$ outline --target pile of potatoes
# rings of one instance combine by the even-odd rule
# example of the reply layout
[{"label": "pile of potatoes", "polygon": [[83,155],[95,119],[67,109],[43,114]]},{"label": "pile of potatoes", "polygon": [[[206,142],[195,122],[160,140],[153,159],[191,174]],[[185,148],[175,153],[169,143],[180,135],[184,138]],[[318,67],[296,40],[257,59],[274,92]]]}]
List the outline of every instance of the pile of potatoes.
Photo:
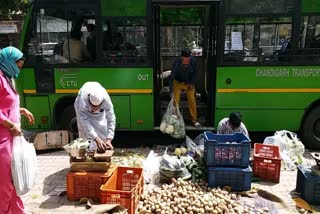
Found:
[{"label": "pile of potatoes", "polygon": [[172,179],[172,184],[164,184],[160,187],[153,188],[150,192],[142,194],[138,208],[138,212],[141,214],[157,213],[162,214],[183,214],[187,213],[192,214],[203,214],[207,213],[214,214],[222,214],[226,213],[245,214],[252,214],[256,213],[261,214],[269,213],[268,208],[256,209],[254,207],[242,206],[240,202],[241,196],[218,188],[209,188],[205,182],[196,183],[194,184],[190,181],[185,181],[181,179]]}]

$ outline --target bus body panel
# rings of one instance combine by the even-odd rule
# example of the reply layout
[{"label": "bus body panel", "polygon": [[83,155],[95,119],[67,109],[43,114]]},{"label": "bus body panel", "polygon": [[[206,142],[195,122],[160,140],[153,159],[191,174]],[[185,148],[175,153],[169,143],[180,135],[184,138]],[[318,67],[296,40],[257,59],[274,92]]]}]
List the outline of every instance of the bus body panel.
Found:
[{"label": "bus body panel", "polygon": [[137,94],[129,96],[131,97],[130,101],[131,111],[131,129],[136,130],[153,130],[154,126],[153,97],[151,94],[147,95]]},{"label": "bus body panel", "polygon": [[278,67],[274,66],[272,67],[221,67],[217,69],[216,102],[216,115],[215,126],[223,118],[228,116],[231,111],[239,111],[242,113],[244,122],[251,131],[272,131],[282,129],[299,130],[305,109],[312,103],[320,98],[319,94],[320,90],[319,84],[320,78],[320,66],[286,66]]},{"label": "bus body panel", "polygon": [[302,13],[319,13],[320,9],[320,1],[316,0],[302,0]]},{"label": "bus body panel", "polygon": [[[114,106],[117,119],[117,128],[122,129],[153,130],[153,76],[152,69],[148,68],[56,68],[54,74],[55,78],[55,94],[41,94],[37,93],[36,87],[35,76],[33,69],[25,69],[22,71],[23,87],[23,92],[26,98],[26,105],[31,112],[36,112],[35,115],[37,121],[34,127],[24,123],[26,128],[37,129],[49,129],[55,127],[55,121],[49,120],[45,126],[41,125],[40,118],[53,116],[56,121],[64,108],[55,113],[55,106],[60,102],[65,103],[65,108],[69,105],[73,105],[74,100],[81,86],[88,81],[97,81],[103,85],[109,93]],[[46,113],[41,110],[37,111],[40,109],[49,109]]]},{"label": "bus body panel", "polygon": [[130,120],[131,116],[130,107],[130,96],[124,95],[122,96],[111,96],[111,99],[114,107],[114,111],[116,116],[116,128],[120,128],[129,129],[131,128]]},{"label": "bus body panel", "polygon": [[97,81],[107,89],[110,94],[129,94],[134,93],[151,94],[153,89],[153,72],[152,68],[55,68],[55,85],[56,93],[77,93],[77,91],[85,82],[90,81]]},{"label": "bus body panel", "polygon": [[52,129],[52,115],[50,109],[48,96],[28,96],[25,98],[26,108],[29,110],[33,113],[35,120],[35,124],[33,125],[28,124],[26,120],[24,119],[23,123],[24,127],[26,127],[29,129],[39,129],[48,130]]},{"label": "bus body panel", "polygon": [[102,16],[112,16],[114,17],[119,16],[146,16],[146,12],[147,0],[120,0],[114,1],[106,0],[102,0],[101,3],[101,12]]}]

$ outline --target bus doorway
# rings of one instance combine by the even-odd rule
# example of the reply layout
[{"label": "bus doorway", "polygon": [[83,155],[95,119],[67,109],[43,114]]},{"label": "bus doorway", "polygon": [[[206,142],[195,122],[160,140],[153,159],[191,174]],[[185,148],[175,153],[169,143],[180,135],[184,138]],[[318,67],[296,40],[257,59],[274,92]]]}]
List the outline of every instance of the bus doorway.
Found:
[{"label": "bus doorway", "polygon": [[[182,49],[189,49],[193,58],[195,59],[197,72],[195,80],[195,93],[197,109],[197,120],[201,125],[200,129],[203,130],[213,129],[214,123],[214,100],[216,63],[216,52],[215,43],[216,37],[218,2],[196,4],[176,1],[174,6],[170,0],[170,3],[158,3],[154,2],[153,8],[154,22],[154,43],[155,59],[154,57],[155,81],[155,105],[156,127],[160,124],[162,117],[166,110],[171,98],[170,79],[173,64],[181,55]],[[185,121],[187,130],[195,129],[194,124],[191,120],[190,115],[186,91],[182,91],[180,99],[179,107]]]}]

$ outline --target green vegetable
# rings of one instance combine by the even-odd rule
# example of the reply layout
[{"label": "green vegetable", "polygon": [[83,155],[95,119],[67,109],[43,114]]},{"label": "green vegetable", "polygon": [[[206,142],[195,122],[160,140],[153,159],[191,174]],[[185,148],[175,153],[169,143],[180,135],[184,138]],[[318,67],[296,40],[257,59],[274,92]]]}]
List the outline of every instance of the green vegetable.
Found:
[{"label": "green vegetable", "polygon": [[193,177],[191,176],[193,175],[189,174],[183,177],[181,178],[186,181],[187,180],[191,179]]}]

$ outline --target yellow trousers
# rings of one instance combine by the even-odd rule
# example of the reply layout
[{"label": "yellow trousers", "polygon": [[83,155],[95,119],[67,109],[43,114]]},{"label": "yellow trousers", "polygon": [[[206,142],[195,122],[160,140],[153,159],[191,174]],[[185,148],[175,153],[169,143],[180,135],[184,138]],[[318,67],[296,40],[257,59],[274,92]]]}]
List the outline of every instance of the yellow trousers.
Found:
[{"label": "yellow trousers", "polygon": [[197,113],[196,104],[195,93],[195,89],[193,86],[192,89],[188,89],[187,84],[182,82],[179,82],[175,80],[173,82],[173,91],[176,102],[179,107],[180,97],[181,91],[184,90],[186,91],[188,103],[191,120],[193,124],[196,122],[197,122]]}]

